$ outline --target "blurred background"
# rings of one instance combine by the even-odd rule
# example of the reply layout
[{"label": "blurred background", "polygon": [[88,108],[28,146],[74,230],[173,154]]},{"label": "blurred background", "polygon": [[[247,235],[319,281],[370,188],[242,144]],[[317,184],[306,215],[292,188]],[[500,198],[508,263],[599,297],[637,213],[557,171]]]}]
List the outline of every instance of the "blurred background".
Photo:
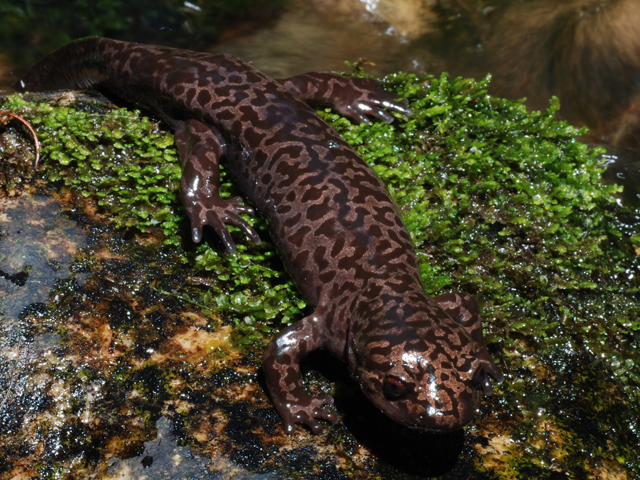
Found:
[{"label": "blurred background", "polygon": [[10,94],[12,84],[37,59],[71,40],[90,35],[204,51],[233,53],[276,78],[314,70],[348,70],[343,61],[368,60],[367,72],[379,76],[398,71],[437,75],[446,71],[452,75],[480,79],[491,73],[490,93],[511,99],[526,98],[530,110],[544,110],[553,94],[561,99],[560,119],[589,129],[582,139],[589,144],[605,146],[603,161],[608,167],[605,179],[626,185],[621,202],[640,206],[640,35],[640,2],[633,0],[369,0],[145,0],[130,2],[115,0],[0,0],[0,94]]}]

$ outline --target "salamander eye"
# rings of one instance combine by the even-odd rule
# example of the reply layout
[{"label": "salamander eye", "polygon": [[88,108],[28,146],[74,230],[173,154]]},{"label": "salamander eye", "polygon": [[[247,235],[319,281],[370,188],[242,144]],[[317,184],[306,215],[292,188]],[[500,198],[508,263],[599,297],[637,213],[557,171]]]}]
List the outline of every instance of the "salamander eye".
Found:
[{"label": "salamander eye", "polygon": [[485,381],[486,377],[486,372],[484,368],[483,367],[479,367],[474,374],[472,381],[473,384],[476,385],[482,384]]},{"label": "salamander eye", "polygon": [[388,400],[397,400],[399,399],[408,393],[409,389],[406,383],[400,379],[394,376],[388,375],[390,376],[386,376],[383,382],[383,392],[385,396]]}]

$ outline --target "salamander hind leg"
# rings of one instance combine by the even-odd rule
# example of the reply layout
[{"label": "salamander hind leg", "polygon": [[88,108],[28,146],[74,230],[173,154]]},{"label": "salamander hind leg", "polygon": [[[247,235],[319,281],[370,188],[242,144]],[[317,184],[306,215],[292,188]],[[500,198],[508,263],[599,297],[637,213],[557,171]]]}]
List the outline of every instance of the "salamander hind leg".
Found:
[{"label": "salamander hind leg", "polygon": [[376,117],[387,123],[393,122],[394,118],[388,111],[393,111],[406,115],[411,115],[411,111],[407,107],[407,100],[399,97],[395,94],[382,89],[380,83],[373,79],[349,77],[323,72],[312,72],[277,81],[300,99],[307,102],[329,105],[339,113],[360,122],[368,122],[368,116]]},{"label": "salamander hind leg", "polygon": [[275,407],[283,420],[286,433],[292,433],[296,422],[305,425],[315,434],[321,433],[324,429],[318,420],[325,420],[335,424],[338,420],[335,414],[326,410],[322,407],[333,403],[333,399],[327,396],[315,397],[308,394],[302,383],[302,377],[300,369],[300,361],[310,352],[324,347],[325,341],[324,322],[314,313],[290,326],[271,340],[265,351],[263,365],[266,382]]},{"label": "salamander hind leg", "polygon": [[223,137],[218,130],[195,120],[175,122],[176,141],[183,166],[183,174],[181,184],[181,196],[191,223],[193,241],[199,243],[202,238],[202,229],[204,225],[209,225],[215,230],[228,251],[235,251],[235,244],[226,225],[234,225],[242,229],[255,244],[260,244],[261,240],[249,223],[239,215],[243,213],[254,215],[253,209],[240,204],[243,198],[237,197],[224,201],[219,194],[219,165],[225,149]]}]

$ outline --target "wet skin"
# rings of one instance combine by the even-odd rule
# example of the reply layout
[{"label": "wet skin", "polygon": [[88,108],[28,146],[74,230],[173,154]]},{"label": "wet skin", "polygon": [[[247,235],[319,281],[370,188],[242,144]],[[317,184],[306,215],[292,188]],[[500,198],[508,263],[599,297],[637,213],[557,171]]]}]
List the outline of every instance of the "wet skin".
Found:
[{"label": "wet skin", "polygon": [[204,225],[212,226],[230,252],[236,247],[225,225],[238,225],[256,245],[261,238],[239,214],[254,212],[238,198],[224,200],[219,197],[219,161],[224,160],[248,199],[266,219],[288,270],[316,310],[274,337],[265,350],[263,366],[270,395],[289,432],[300,422],[316,433],[322,431],[321,419],[336,423],[336,414],[324,408],[332,398],[310,396],[303,386],[299,362],[310,352],[322,348],[343,359],[368,398],[388,416],[407,427],[444,432],[460,428],[469,422],[482,395],[491,393],[488,375],[501,382],[502,376],[484,346],[481,321],[476,301],[468,294],[448,294],[430,298],[424,292],[411,239],[384,184],[350,146],[304,102],[328,104],[340,113],[358,121],[368,121],[367,115],[392,123],[391,111],[409,115],[406,102],[381,89],[376,81],[322,73],[309,73],[276,81],[234,56],[192,52],[94,37],[73,41],[37,62],[13,87],[20,91],[94,88],[110,98],[131,101],[162,117],[174,127],[183,169],[181,197],[190,219],[193,241],[200,242]]}]

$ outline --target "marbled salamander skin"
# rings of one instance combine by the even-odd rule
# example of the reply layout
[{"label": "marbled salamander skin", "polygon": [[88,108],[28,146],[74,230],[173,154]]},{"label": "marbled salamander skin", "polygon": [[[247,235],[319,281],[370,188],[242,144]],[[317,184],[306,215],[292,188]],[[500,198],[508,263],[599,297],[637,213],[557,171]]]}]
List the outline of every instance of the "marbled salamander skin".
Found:
[{"label": "marbled salamander skin", "polygon": [[323,408],[332,398],[310,396],[303,386],[299,363],[309,352],[323,348],[347,362],[351,374],[371,401],[388,416],[407,427],[438,431],[456,430],[469,422],[483,393],[492,393],[487,374],[500,381],[503,377],[485,348],[477,303],[470,295],[449,294],[431,298],[424,293],[412,242],[396,207],[382,182],[349,145],[304,102],[329,103],[339,112],[358,121],[366,121],[369,114],[389,123],[394,119],[385,109],[409,115],[406,104],[371,80],[348,78],[326,73],[310,73],[277,82],[234,56],[192,52],[97,38],[76,40],[37,62],[14,87],[21,91],[92,88],[111,98],[137,103],[173,124],[183,165],[182,198],[191,221],[193,241],[201,241],[203,225],[212,226],[230,252],[236,247],[225,225],[238,225],[254,243],[261,242],[257,234],[238,214],[253,212],[236,198],[226,202],[218,196],[219,163],[223,158],[245,194],[261,214],[269,219],[271,231],[291,275],[315,308],[314,312],[281,332],[269,344],[264,355],[264,372],[271,397],[289,432],[300,422],[316,433],[322,431],[321,419],[336,423],[337,415]]}]

